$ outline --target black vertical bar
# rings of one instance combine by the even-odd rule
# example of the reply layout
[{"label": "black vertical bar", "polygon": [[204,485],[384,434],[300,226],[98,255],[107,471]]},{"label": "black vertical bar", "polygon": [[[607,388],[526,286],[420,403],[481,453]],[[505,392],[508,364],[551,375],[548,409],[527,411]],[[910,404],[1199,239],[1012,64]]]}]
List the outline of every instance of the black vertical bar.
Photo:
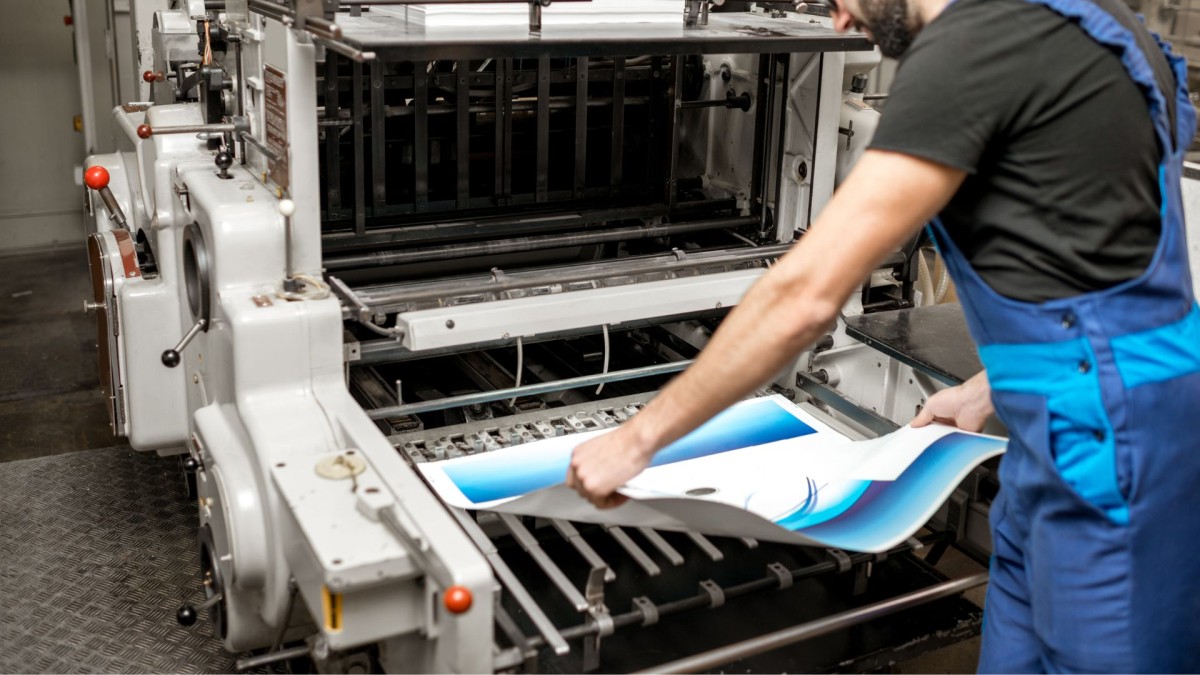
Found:
[{"label": "black vertical bar", "polygon": [[355,188],[354,207],[354,215],[355,231],[357,235],[365,234],[365,217],[366,213],[365,198],[366,189],[365,180],[365,161],[364,124],[365,116],[363,98],[363,67],[361,63],[352,62],[352,105],[354,152],[354,184]]},{"label": "black vertical bar", "polygon": [[775,54],[767,56],[767,68],[765,77],[767,82],[767,96],[764,107],[765,112],[764,121],[764,134],[762,146],[760,177],[760,192],[756,193],[760,206],[760,234],[765,234],[767,228],[768,206],[768,197],[770,182],[770,176],[768,171],[772,152],[771,147],[774,129],[773,124],[774,109],[776,98],[776,85],[775,81],[776,61]]},{"label": "black vertical bar", "polygon": [[418,61],[413,64],[414,72],[414,169],[415,176],[414,195],[415,211],[422,212],[427,209],[428,202],[429,180],[428,173],[429,169],[428,102],[428,62]]},{"label": "black vertical bar", "polygon": [[574,195],[577,200],[583,197],[586,181],[587,120],[588,65],[589,61],[588,57],[577,57],[576,62],[576,112],[575,157]]},{"label": "black vertical bar", "polygon": [[548,56],[543,56],[538,59],[537,75],[538,79],[536,158],[536,191],[535,198],[538,203],[547,201],[548,180],[550,103],[550,61]]},{"label": "black vertical bar", "polygon": [[[784,158],[787,141],[786,129],[787,125],[787,109],[790,72],[791,54],[781,54],[776,56],[782,67],[782,76],[776,109],[778,117],[778,141],[776,145],[776,169],[774,173],[775,187],[774,203],[776,220],[780,216],[781,208],[784,162]],[[778,231],[779,224],[777,221],[775,225]]]},{"label": "black vertical bar", "polygon": [[503,175],[503,193],[505,197],[505,206],[509,203],[513,193],[512,186],[513,134],[512,102],[513,96],[513,62],[512,58],[505,58],[504,63],[504,94],[503,103],[505,113],[503,117],[504,168]]},{"label": "black vertical bar", "polygon": [[[327,217],[332,219],[334,212],[341,208],[340,127],[336,126],[327,126],[325,130],[325,170]],[[324,71],[325,120],[333,122],[339,120],[339,100],[338,55],[331,50],[327,50]]]},{"label": "black vertical bar", "polygon": [[766,103],[768,95],[768,72],[771,61],[771,55],[761,54],[757,74],[758,81],[757,94],[754,100],[755,112],[755,119],[752,168],[751,199],[758,198],[762,193],[763,169],[763,156],[765,152],[764,137],[767,125],[769,107]]},{"label": "black vertical bar", "polygon": [[387,202],[386,180],[385,97],[385,82],[383,74],[383,64],[379,61],[370,61],[371,85],[371,118],[372,136],[371,145],[373,190],[372,195],[372,213],[377,216],[382,214]]},{"label": "black vertical bar", "polygon": [[823,93],[823,77],[824,53],[820,53],[818,65],[817,95],[813,97],[815,111],[814,118],[812,151],[810,155],[811,159],[808,169],[809,185],[808,221],[805,230],[812,223],[814,216],[813,212],[814,198],[813,182],[815,178],[815,169],[817,145],[820,127],[820,98]]},{"label": "black vertical bar", "polygon": [[677,199],[677,185],[678,151],[681,109],[680,105],[683,82],[683,73],[681,57],[677,55],[672,57],[671,64],[673,75],[673,84],[671,88],[669,118],[669,131],[667,137],[668,146],[667,151],[669,159],[668,172],[664,179],[664,197],[669,209],[674,209]]},{"label": "black vertical bar", "polygon": [[625,61],[625,57],[615,57],[613,68],[612,143],[610,169],[610,192],[614,197],[619,193],[622,182],[624,134]]},{"label": "black vertical bar", "polygon": [[458,208],[462,209],[467,207],[470,196],[469,178],[470,166],[470,113],[469,108],[470,64],[468,60],[457,61],[456,116],[457,125],[456,134],[457,172],[457,192]]},{"label": "black vertical bar", "polygon": [[494,155],[495,159],[494,173],[495,173],[493,192],[497,206],[505,204],[503,188],[504,182],[504,147],[503,131],[506,106],[504,100],[504,59],[497,59],[494,61],[495,107],[494,121],[495,145]]}]

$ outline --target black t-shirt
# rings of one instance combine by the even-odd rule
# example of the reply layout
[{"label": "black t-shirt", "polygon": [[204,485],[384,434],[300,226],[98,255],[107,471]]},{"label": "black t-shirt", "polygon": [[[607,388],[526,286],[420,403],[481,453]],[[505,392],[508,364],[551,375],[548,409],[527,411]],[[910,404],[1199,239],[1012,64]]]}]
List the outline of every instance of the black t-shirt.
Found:
[{"label": "black t-shirt", "polygon": [[[1103,289],[1140,275],[1153,257],[1160,230],[1159,149],[1144,93],[1129,77],[1117,54],[1088,37],[1076,24],[1049,9],[1025,0],[957,0],[922,30],[901,63],[871,148],[913,155],[967,171],[966,180],[941,214],[944,225],[984,280],[1002,295],[1032,303]],[[1135,28],[1163,89],[1170,93],[1174,83],[1167,63],[1140,24]],[[1128,27],[1137,20],[1112,0],[1097,2]]]}]

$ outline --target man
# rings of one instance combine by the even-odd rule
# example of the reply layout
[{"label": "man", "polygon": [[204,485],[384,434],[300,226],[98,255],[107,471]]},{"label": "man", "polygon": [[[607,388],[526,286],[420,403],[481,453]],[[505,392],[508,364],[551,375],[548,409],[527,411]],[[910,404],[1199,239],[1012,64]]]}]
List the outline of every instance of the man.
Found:
[{"label": "man", "polygon": [[861,28],[890,56],[904,55],[883,120],[870,149],[797,245],[752,288],[695,363],[628,424],[575,450],[567,482],[601,508],[622,503],[615,490],[647,466],[652,455],[771,378],[828,329],[846,298],[884,257],[928,222],[955,281],[986,372],[930,398],[914,425],[940,420],[977,431],[994,409],[1012,434],[991,516],[994,549],[980,666],[981,671],[1200,671],[1200,436],[1187,425],[1200,409],[1200,313],[1192,299],[1180,196],[1181,161],[1195,127],[1182,60],[1164,53],[1119,0],[840,0],[832,12],[836,29]]}]

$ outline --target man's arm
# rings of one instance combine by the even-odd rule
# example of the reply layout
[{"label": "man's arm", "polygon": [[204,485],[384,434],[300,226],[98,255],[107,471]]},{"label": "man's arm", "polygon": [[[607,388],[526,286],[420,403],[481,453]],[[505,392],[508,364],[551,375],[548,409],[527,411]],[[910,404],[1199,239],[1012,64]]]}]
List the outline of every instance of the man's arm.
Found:
[{"label": "man's arm", "polygon": [[567,483],[598,506],[613,506],[623,501],[614,491],[646,467],[655,452],[686,434],[766,382],[829,328],[846,299],[890,252],[909,239],[948,202],[966,175],[963,171],[907,155],[868,150],[808,232],[750,290],[722,324],[693,366],[670,383],[644,410],[616,430],[576,448],[567,476]]}]

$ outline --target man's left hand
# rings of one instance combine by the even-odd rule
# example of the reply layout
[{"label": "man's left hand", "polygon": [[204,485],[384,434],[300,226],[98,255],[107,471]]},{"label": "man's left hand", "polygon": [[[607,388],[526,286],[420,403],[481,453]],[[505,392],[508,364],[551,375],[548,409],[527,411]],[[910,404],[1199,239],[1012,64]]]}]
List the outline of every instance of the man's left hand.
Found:
[{"label": "man's left hand", "polygon": [[640,445],[627,425],[611,432],[597,437],[579,446],[574,450],[567,475],[567,484],[599,509],[613,508],[624,503],[629,499],[615,491],[647,467],[653,455],[653,451],[648,451]]}]

